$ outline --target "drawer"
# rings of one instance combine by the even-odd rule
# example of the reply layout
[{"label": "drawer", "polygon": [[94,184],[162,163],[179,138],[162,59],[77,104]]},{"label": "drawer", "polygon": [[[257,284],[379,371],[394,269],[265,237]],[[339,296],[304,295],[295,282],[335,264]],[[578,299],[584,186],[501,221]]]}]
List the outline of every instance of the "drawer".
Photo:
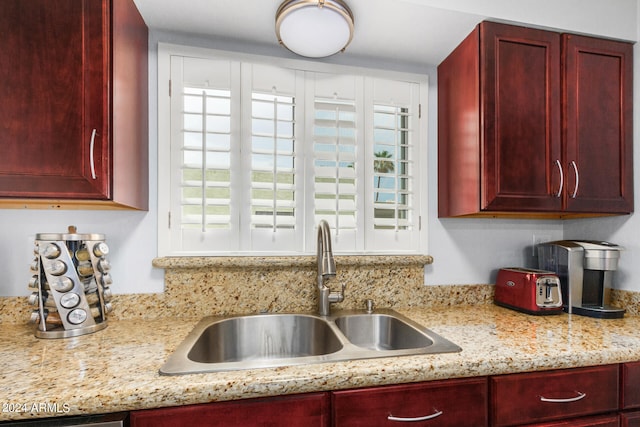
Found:
[{"label": "drawer", "polygon": [[640,411],[633,411],[635,412],[623,413],[621,416],[621,422],[620,426],[623,427],[640,427]]},{"label": "drawer", "polygon": [[640,362],[622,363],[622,379],[621,408],[625,409],[634,408],[640,408],[640,387],[637,386],[640,384]]},{"label": "drawer", "polygon": [[617,410],[619,399],[618,364],[594,367],[508,375],[492,377],[490,383],[492,426],[506,426],[562,419],[615,411]]},{"label": "drawer", "polygon": [[333,427],[360,427],[397,426],[405,424],[420,426],[450,426],[454,427],[467,426],[481,427],[488,425],[488,415],[487,378],[476,378],[472,379],[438,381],[417,384],[379,387],[332,392]]},{"label": "drawer", "polygon": [[532,424],[528,424],[526,427],[620,427],[620,421],[618,415],[613,414],[603,416],[585,417],[576,419],[556,421]]},{"label": "drawer", "polygon": [[329,427],[329,398],[328,393],[313,393],[306,395],[296,395],[268,398],[191,405],[179,407],[131,411],[130,416],[130,427],[192,427],[196,426],[219,427],[277,427],[285,425],[289,427]]}]

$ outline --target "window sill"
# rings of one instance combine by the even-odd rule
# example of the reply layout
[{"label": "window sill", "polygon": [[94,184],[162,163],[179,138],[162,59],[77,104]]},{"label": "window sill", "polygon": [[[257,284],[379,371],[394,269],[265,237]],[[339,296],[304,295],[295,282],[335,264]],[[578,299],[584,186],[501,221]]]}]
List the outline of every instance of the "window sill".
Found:
[{"label": "window sill", "polygon": [[[165,257],[155,258],[152,263],[154,267],[165,269],[198,268],[214,267],[219,268],[253,268],[257,267],[270,268],[303,267],[316,266],[316,256],[278,256],[270,257],[266,256],[250,257],[212,257]],[[424,265],[433,263],[433,258],[429,255],[396,255],[392,256],[378,255],[355,255],[344,256],[336,255],[335,259],[337,266],[380,265],[409,266],[414,265]]]}]

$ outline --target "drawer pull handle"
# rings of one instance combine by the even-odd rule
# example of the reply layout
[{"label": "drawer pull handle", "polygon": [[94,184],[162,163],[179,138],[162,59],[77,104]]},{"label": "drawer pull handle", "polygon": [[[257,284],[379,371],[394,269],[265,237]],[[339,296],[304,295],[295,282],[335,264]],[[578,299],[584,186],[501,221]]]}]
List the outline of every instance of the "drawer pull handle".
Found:
[{"label": "drawer pull handle", "polygon": [[586,397],[586,393],[582,393],[577,391],[575,392],[578,394],[576,397],[570,398],[560,399],[550,398],[546,398],[542,396],[540,396],[540,401],[544,402],[557,403],[566,403],[575,402],[580,400]]},{"label": "drawer pull handle", "polygon": [[97,131],[94,127],[91,135],[89,152],[90,154],[90,166],[92,179],[97,179],[95,168],[94,157],[94,153],[95,139]]},{"label": "drawer pull handle", "polygon": [[430,415],[419,417],[409,417],[411,418],[404,417],[396,417],[392,415],[389,415],[388,418],[389,421],[408,422],[415,422],[424,421],[436,418],[443,414],[443,411],[439,411],[435,410],[438,411]]},{"label": "drawer pull handle", "polygon": [[561,164],[559,160],[556,160],[556,165],[557,165],[560,176],[560,183],[558,191],[556,195],[557,198],[561,197],[562,192],[564,184],[564,177],[563,170]]},{"label": "drawer pull handle", "polygon": [[575,162],[576,161],[572,161],[571,164],[574,170],[575,176],[576,181],[574,190],[571,196],[571,198],[576,198],[577,192],[578,192],[579,182],[579,175],[577,166]]}]

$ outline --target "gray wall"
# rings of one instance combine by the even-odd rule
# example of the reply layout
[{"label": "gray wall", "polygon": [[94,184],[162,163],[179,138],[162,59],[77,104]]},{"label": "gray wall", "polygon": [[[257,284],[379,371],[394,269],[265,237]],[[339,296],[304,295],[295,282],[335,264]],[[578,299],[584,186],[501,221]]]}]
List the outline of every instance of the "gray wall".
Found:
[{"label": "gray wall", "polygon": [[[613,241],[627,247],[621,258],[617,288],[640,291],[640,283],[631,278],[640,276],[640,247],[635,239],[640,235],[640,219],[635,215],[614,218],[562,221],[470,219],[437,219],[437,139],[436,76],[435,67],[424,70],[393,64],[394,70],[428,73],[430,78],[428,155],[429,159],[429,252],[436,261],[425,269],[425,283],[429,285],[491,283],[495,278],[495,272],[498,267],[532,265],[533,260],[531,247],[533,238],[551,239],[587,237]],[[157,41],[278,56],[277,52],[252,49],[248,46],[224,44],[182,35],[151,31],[150,38],[150,212],[21,210],[0,210],[0,270],[4,273],[0,287],[0,296],[28,295],[27,282],[30,276],[28,266],[33,258],[33,241],[36,233],[65,231],[68,225],[76,225],[81,233],[104,233],[112,250],[111,256],[114,293],[147,293],[163,291],[163,271],[152,268],[151,263],[157,252],[157,56]],[[609,3],[598,0],[523,0],[516,3],[511,0],[462,0],[455,3],[457,10],[503,19],[633,40],[638,40],[638,9],[636,0],[615,0]],[[451,9],[450,0],[405,0]],[[640,125],[637,107],[634,118],[636,141]],[[388,64],[353,63],[348,65],[388,67]],[[571,7],[573,13],[558,13],[559,5]],[[636,48],[636,70],[640,70],[638,59],[640,55]],[[636,84],[634,99],[638,106],[638,89]],[[636,171],[636,189],[640,187],[639,175]],[[640,165],[637,160],[640,150],[636,150],[636,165]]]}]

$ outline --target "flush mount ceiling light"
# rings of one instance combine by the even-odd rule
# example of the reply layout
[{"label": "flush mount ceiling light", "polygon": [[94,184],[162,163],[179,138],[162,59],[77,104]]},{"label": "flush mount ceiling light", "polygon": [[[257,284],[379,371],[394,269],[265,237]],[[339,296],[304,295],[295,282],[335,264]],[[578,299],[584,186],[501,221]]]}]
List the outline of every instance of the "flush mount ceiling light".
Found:
[{"label": "flush mount ceiling light", "polygon": [[276,14],[276,34],[279,42],[293,52],[302,56],[317,58],[329,56],[344,50],[351,41],[354,29],[354,21],[352,12],[342,0],[286,0],[279,7]]}]

